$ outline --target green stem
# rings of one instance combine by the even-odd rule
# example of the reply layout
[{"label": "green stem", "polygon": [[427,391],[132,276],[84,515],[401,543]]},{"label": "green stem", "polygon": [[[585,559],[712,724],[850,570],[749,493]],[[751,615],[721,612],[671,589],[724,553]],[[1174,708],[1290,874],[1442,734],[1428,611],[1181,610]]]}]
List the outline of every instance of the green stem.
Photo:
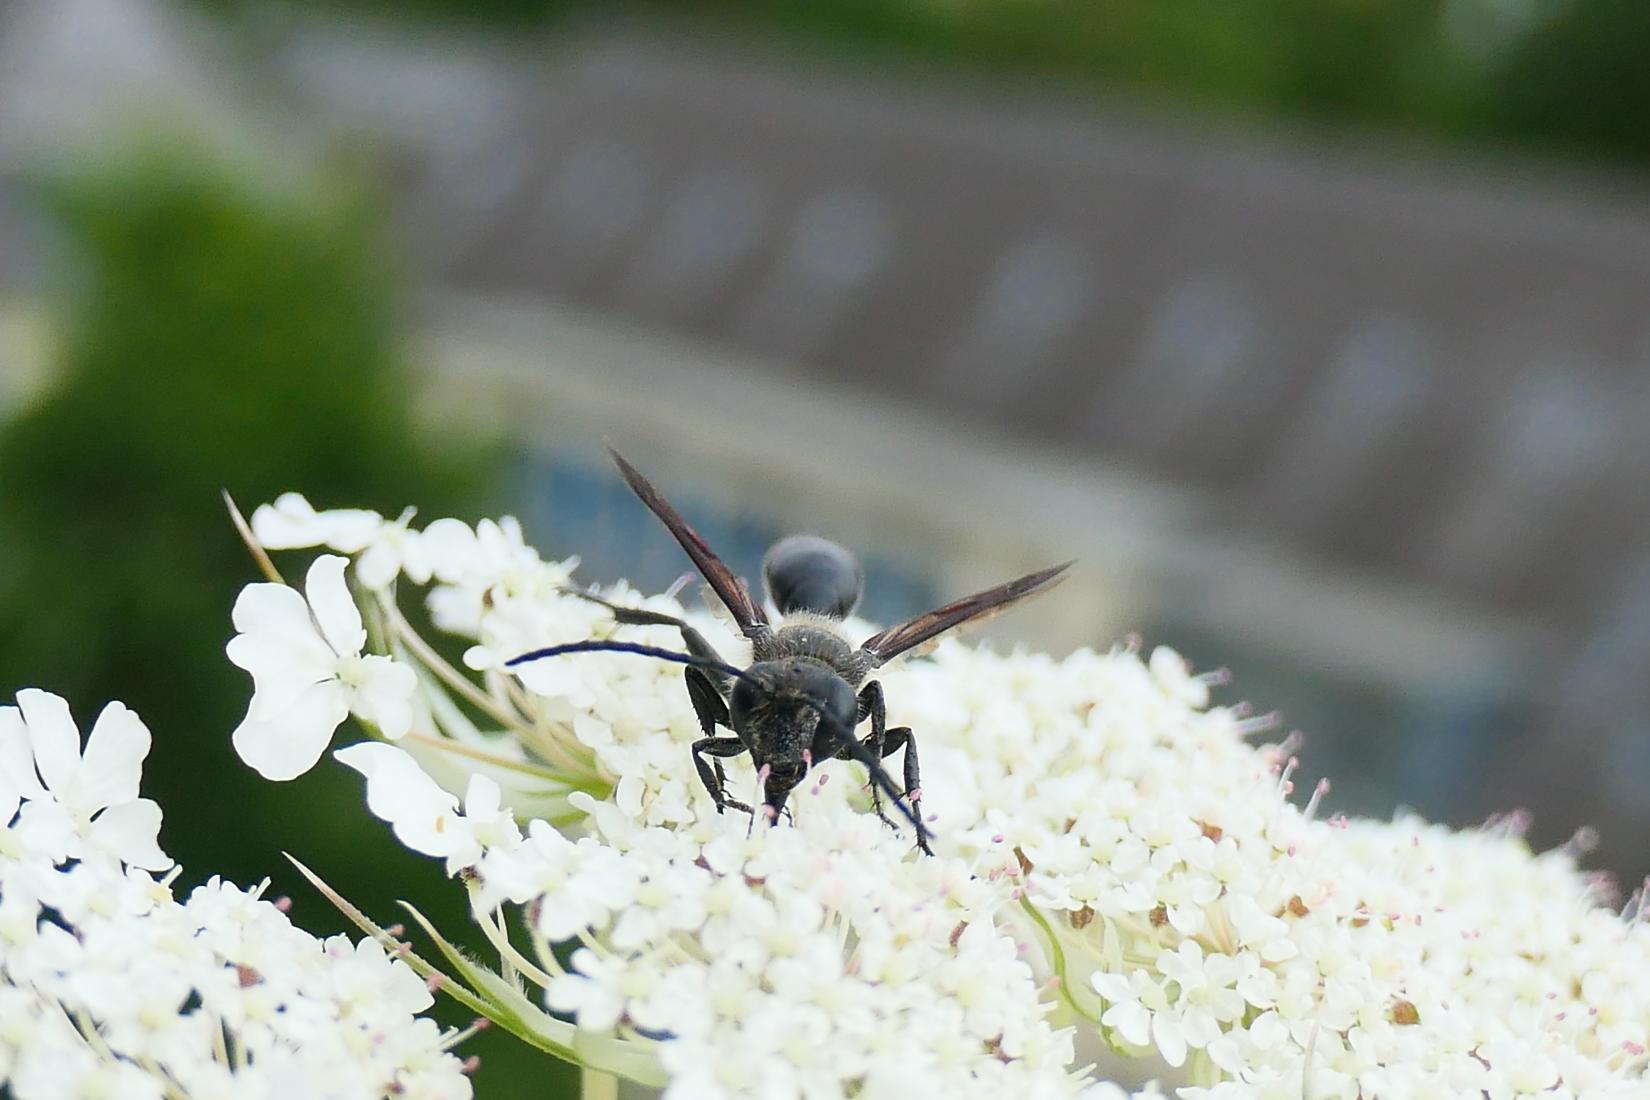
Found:
[{"label": "green stem", "polygon": [[580,1100],[618,1100],[618,1079],[610,1074],[586,1067],[581,1071],[581,1083]]},{"label": "green stem", "polygon": [[598,787],[593,789],[588,783],[571,779],[563,773],[548,767],[513,759],[449,739],[413,731],[405,735],[406,740],[445,752],[490,764],[503,769],[545,780],[571,790],[583,790],[599,797],[605,796],[606,791]]},{"label": "green stem", "polygon": [[519,717],[509,713],[465,676],[459,673],[414,631],[392,599],[380,599],[379,603],[392,629],[414,655],[454,692],[505,728],[520,731],[522,727]]},{"label": "green stem", "polygon": [[232,522],[235,528],[259,569],[269,582],[281,584],[286,583],[266,552],[253,535],[247,522],[229,493],[224,488],[222,496]]},{"label": "green stem", "polygon": [[1098,1028],[1102,1025],[1098,1013],[1092,1012],[1078,1003],[1071,990],[1064,949],[1059,939],[1043,914],[1034,907],[1029,900],[1021,898],[1021,907],[1038,927],[1048,943],[1055,974],[1059,982],[1058,995],[1071,1011]]}]

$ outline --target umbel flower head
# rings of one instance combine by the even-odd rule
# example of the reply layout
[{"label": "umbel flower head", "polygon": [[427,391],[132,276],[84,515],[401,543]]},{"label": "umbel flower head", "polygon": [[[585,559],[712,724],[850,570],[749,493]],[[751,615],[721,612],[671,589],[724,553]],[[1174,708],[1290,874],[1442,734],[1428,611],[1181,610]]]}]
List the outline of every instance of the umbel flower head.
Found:
[{"label": "umbel flower head", "polygon": [[[423,716],[396,746],[368,741],[337,753],[367,779],[367,804],[411,848],[442,860],[469,892],[474,919],[500,953],[495,973],[467,963],[466,987],[514,1031],[587,1069],[660,1086],[668,1097],[1117,1097],[1106,1076],[1160,1077],[1185,1100],[1237,1097],[1628,1097],[1649,1095],[1650,981],[1650,931],[1636,898],[1625,915],[1608,909],[1568,849],[1535,853],[1504,824],[1459,833],[1411,819],[1352,822],[1318,815],[1327,784],[1294,799],[1295,742],[1254,743],[1271,725],[1209,700],[1212,677],[1193,675],[1173,651],[1081,650],[1063,659],[942,644],[930,658],[881,671],[891,725],[910,725],[921,739],[932,859],[870,813],[863,770],[836,760],[813,769],[776,827],[717,810],[687,751],[701,734],[677,667],[622,653],[584,654],[507,668],[509,658],[545,646],[597,637],[673,646],[669,628],[616,626],[604,608],[567,591],[571,563],[540,562],[508,519],[471,532],[443,519],[421,533],[434,583],[423,595],[437,623],[470,639],[465,671],[448,666],[411,626],[400,605],[416,575],[357,589],[388,654],[418,667],[407,709]],[[618,586],[603,598],[687,618],[736,663],[741,650],[713,618]],[[728,790],[755,801],[756,774],[732,760]]]},{"label": "umbel flower head", "polygon": [[418,1015],[433,1003],[426,982],[374,940],[316,939],[291,924],[281,907],[261,898],[262,886],[246,891],[214,878],[178,902],[171,889],[177,870],[158,880],[152,873],[172,866],[156,842],[161,811],[137,793],[150,733],[118,702],[105,707],[84,744],[63,699],[33,689],[18,692],[16,707],[0,707],[0,1091],[19,1100],[312,1097],[345,1100],[467,1100],[470,1082],[448,1049],[457,1037]]}]

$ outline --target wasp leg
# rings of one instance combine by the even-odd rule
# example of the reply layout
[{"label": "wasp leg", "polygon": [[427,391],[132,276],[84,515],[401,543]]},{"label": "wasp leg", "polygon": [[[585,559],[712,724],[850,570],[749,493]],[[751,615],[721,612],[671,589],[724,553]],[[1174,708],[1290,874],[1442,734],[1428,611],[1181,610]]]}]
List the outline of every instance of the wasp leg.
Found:
[{"label": "wasp leg", "polygon": [[[922,799],[922,773],[917,764],[917,738],[909,726],[897,726],[883,734],[883,760],[887,759],[902,749],[906,750],[906,787],[901,794],[911,806],[911,815],[922,816],[922,811],[916,806]],[[917,833],[917,847],[928,856],[934,854],[927,844],[927,833]],[[870,750],[870,736],[861,743]]]},{"label": "wasp leg", "polygon": [[[865,685],[858,697],[858,707],[856,723],[869,717],[871,721],[871,732],[859,742],[871,753],[873,759],[879,760],[888,754],[885,749],[886,725],[885,705],[880,683],[873,680]],[[869,785],[872,809],[882,822],[892,828],[898,828],[884,812],[878,785],[873,781]],[[845,747],[836,754],[838,759],[851,759],[850,751]]]},{"label": "wasp leg", "polygon": [[[686,686],[704,738],[715,739],[717,726],[732,728],[727,704],[709,676],[704,670],[694,667],[689,667],[683,670]],[[726,777],[719,760],[712,760],[716,787],[726,792]]]},{"label": "wasp leg", "polygon": [[[727,664],[711,644],[692,626],[678,617],[643,609],[620,606],[595,595],[572,588],[563,588],[564,592],[603,606],[611,612],[615,621],[627,625],[649,625],[670,626],[678,629],[688,650],[693,656]],[[720,691],[727,688],[727,676],[708,670],[700,670]]]},{"label": "wasp leg", "polygon": [[[907,799],[911,812],[920,818],[919,804],[921,799],[920,774],[916,743],[914,735],[909,727],[898,727],[886,731],[882,754],[886,758],[903,747],[905,751],[903,763],[904,795]],[[924,833],[918,832],[918,847],[926,854],[932,855]]]},{"label": "wasp leg", "polygon": [[[918,762],[916,758],[914,735],[908,726],[883,731],[881,748],[873,749],[874,732],[851,746],[844,745],[835,755],[835,759],[857,759],[880,774],[888,794],[896,800],[909,796],[908,805],[900,807],[909,817],[917,833],[916,847],[926,855],[934,854],[928,842],[928,830],[922,823],[918,804],[921,797]],[[892,782],[873,761],[890,756],[901,749],[905,749],[904,768],[905,791],[896,791]],[[898,828],[897,824],[884,815],[877,803],[878,817],[892,828]],[[874,774],[872,781],[873,793],[878,788],[877,778]]]},{"label": "wasp leg", "polygon": [[749,805],[728,796],[725,791],[725,777],[718,762],[713,772],[711,763],[704,758],[706,754],[712,757],[733,757],[748,750],[745,744],[736,737],[705,737],[693,743],[691,750],[695,766],[703,784],[712,797],[720,814],[729,806],[748,813],[753,812]]}]

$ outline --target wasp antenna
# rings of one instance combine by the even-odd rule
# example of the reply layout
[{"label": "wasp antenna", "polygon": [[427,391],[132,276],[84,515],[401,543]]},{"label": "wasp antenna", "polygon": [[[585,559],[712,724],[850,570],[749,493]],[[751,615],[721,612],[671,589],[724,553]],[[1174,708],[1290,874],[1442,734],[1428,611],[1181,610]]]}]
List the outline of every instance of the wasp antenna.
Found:
[{"label": "wasp antenna", "polygon": [[528,662],[569,654],[591,652],[619,652],[651,657],[718,671],[725,675],[741,679],[750,679],[744,671],[720,661],[654,646],[618,641],[588,640],[543,648],[519,655],[506,661],[506,667],[515,667]]}]

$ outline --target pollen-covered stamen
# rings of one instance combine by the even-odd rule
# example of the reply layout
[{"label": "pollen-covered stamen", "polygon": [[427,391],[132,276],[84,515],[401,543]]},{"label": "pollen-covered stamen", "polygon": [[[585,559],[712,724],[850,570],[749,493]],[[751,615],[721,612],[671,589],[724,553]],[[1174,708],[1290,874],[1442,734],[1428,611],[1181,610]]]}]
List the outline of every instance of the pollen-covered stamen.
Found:
[{"label": "pollen-covered stamen", "polygon": [[1650,913],[1647,913],[1646,901],[1650,894],[1650,876],[1647,876],[1638,890],[1633,891],[1628,900],[1621,910],[1621,918],[1628,923],[1634,923],[1642,919],[1650,919]]},{"label": "pollen-covered stamen", "polygon": [[1582,826],[1562,846],[1564,853],[1572,859],[1578,860],[1594,851],[1598,847],[1599,839],[1598,831],[1590,826]]},{"label": "pollen-covered stamen", "polygon": [[1291,755],[1279,773],[1278,790],[1281,795],[1286,797],[1293,792],[1292,776],[1299,766],[1299,758]]},{"label": "pollen-covered stamen", "polygon": [[1493,815],[1486,820],[1482,828],[1486,833],[1512,838],[1521,838],[1526,835],[1532,822],[1532,816],[1527,809],[1519,808],[1506,813]]},{"label": "pollen-covered stamen", "polygon": [[1309,821],[1314,818],[1324,796],[1328,794],[1331,788],[1330,780],[1321,777],[1315,787],[1312,795],[1303,811],[1303,818]]},{"label": "pollen-covered stamen", "polygon": [[1235,725],[1239,735],[1246,737],[1259,733],[1268,732],[1278,727],[1281,723],[1281,714],[1277,711],[1272,711],[1237,721]]},{"label": "pollen-covered stamen", "polygon": [[472,1038],[480,1032],[489,1028],[492,1022],[484,1017],[476,1017],[467,1027],[450,1031],[442,1042],[441,1049],[449,1050]]}]

